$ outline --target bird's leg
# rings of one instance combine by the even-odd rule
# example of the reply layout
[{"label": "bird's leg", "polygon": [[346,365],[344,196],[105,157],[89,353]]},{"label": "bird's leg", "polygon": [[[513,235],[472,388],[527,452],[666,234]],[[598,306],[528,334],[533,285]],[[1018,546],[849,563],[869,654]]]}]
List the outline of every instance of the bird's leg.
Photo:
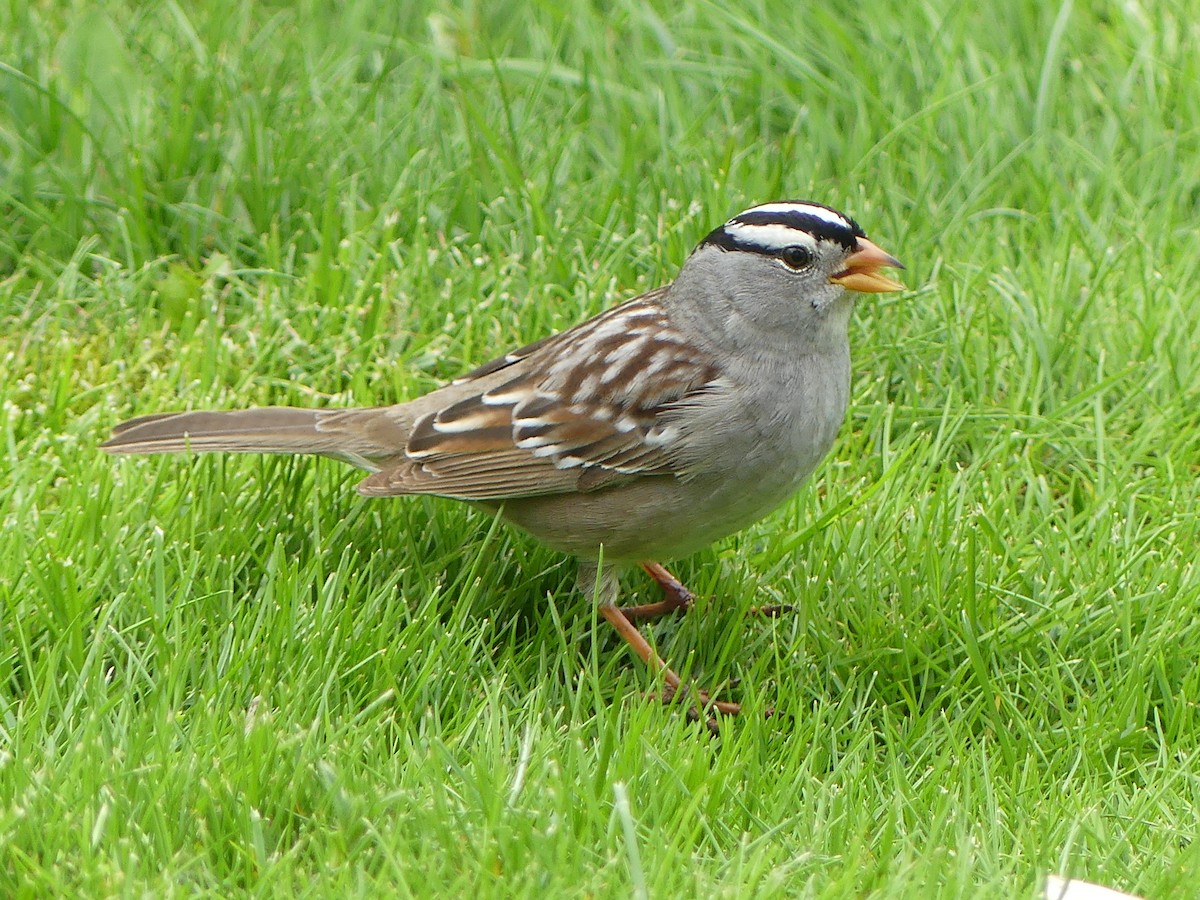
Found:
[{"label": "bird's leg", "polygon": [[[705,710],[735,716],[740,712],[740,705],[732,702],[712,700],[706,692],[690,689],[656,652],[627,616],[627,612],[617,607],[614,602],[619,592],[619,583],[615,572],[609,568],[597,573],[596,563],[584,562],[580,566],[579,585],[585,593],[596,594],[599,587],[599,611],[631,648],[653,672],[661,672],[666,686],[661,697],[663,703],[690,700],[688,716],[693,719],[706,718]],[[708,717],[709,728],[715,727],[715,721]]]},{"label": "bird's leg", "polygon": [[[693,605],[695,597],[672,573],[659,563],[644,560],[641,564],[642,569],[662,588],[664,599],[660,602],[630,607],[621,607],[621,611],[629,620],[634,622],[652,619],[676,612],[687,612]],[[777,618],[796,610],[792,605],[770,605],[758,607],[751,607],[746,615],[767,618]]]},{"label": "bird's leg", "polygon": [[[682,698],[686,700],[694,696],[704,710],[709,710],[728,715],[737,715],[740,711],[740,704],[710,699],[706,691],[693,691],[683,684],[680,678],[655,651],[619,608],[610,604],[601,604],[598,608],[600,612],[612,625],[638,656],[655,672],[661,672],[666,686],[661,698],[663,703],[668,704]],[[689,717],[699,718],[701,712],[694,703],[689,711]]]},{"label": "bird's leg", "polygon": [[660,564],[649,561],[641,562],[641,567],[662,589],[664,599],[658,602],[630,607],[621,607],[620,612],[631,622],[653,619],[675,612],[686,612],[693,604],[695,597],[673,574]]}]

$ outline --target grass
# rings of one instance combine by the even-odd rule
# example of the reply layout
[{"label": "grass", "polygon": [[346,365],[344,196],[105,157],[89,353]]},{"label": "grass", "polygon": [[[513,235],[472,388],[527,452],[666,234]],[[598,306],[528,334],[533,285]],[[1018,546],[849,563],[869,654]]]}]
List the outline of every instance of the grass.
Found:
[{"label": "grass", "polygon": [[[960,4],[685,4],[488,3],[34,3],[0,6],[0,853],[4,895],[525,896],[1027,897],[1053,871],[1156,897],[1189,895],[1200,878],[1194,810],[1200,805],[1198,535],[1200,106],[1195,3]],[[679,714],[638,700],[654,683],[576,594],[567,562],[465,508],[437,500],[364,501],[352,492],[355,474],[329,461],[235,458],[110,460],[95,447],[120,418],[175,407],[384,403],[414,396],[494,355],[668,279],[698,238],[733,211],[775,197],[815,197],[852,212],[877,241],[907,262],[910,294],[861,304],[854,328],[854,407],[834,453],[810,486],[776,515],[679,566],[706,601],[693,615],[649,629],[670,660],[708,686],[733,681],[752,712],[711,739]],[[770,623],[743,619],[747,607],[796,603],[796,614]]]}]

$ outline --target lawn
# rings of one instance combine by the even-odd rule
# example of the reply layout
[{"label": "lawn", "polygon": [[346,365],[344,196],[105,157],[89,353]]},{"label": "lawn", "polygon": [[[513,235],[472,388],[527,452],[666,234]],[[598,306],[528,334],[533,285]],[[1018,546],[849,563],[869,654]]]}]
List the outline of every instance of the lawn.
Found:
[{"label": "lawn", "polygon": [[[0,895],[23,896],[1033,897],[1047,872],[1082,877],[1154,898],[1195,896],[1199,882],[1200,732],[1200,490],[1200,3],[957,3],[644,3],[110,2],[35,0],[0,4]],[[354,493],[355,471],[329,460],[240,457],[107,458],[96,447],[122,418],[173,408],[373,405],[413,397],[493,356],[668,280],[707,230],[746,206],[778,198],[814,198],[845,210],[907,266],[908,293],[864,298],[854,318],[852,410],[831,456],[795,499],[765,521],[677,566],[703,600],[690,614],[645,629],[686,677],[741,698],[748,711],[717,734],[643,698],[657,683],[573,588],[573,564],[468,508],[440,499],[365,500]],[[746,617],[753,605],[794,604],[781,619]],[[629,577],[630,603],[657,599],[645,578]]]}]

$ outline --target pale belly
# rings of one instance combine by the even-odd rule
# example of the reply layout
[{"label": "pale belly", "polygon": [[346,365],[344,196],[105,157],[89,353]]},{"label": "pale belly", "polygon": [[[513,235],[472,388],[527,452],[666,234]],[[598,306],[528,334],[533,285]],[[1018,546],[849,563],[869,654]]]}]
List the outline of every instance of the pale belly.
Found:
[{"label": "pale belly", "polygon": [[760,473],[753,483],[740,483],[729,479],[680,482],[672,476],[656,476],[641,479],[635,483],[595,492],[509,500],[502,506],[501,516],[557,550],[582,558],[596,559],[603,549],[604,559],[619,562],[672,559],[686,556],[763,518],[793,495],[810,472],[801,470],[790,472]]}]

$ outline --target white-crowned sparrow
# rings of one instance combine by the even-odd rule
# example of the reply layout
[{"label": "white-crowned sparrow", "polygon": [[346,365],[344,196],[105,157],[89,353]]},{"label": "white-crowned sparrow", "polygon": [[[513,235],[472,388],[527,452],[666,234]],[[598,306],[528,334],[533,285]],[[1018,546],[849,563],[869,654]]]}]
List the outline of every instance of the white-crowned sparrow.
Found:
[{"label": "white-crowned sparrow", "polygon": [[[502,356],[425,396],[394,406],[341,410],[266,408],[224,412],[202,411],[148,415],[120,424],[103,448],[111,453],[228,452],[305,453],[335,457],[372,472],[357,488],[368,497],[429,494],[464,500],[493,512],[581,562],[578,582],[585,593],[598,592],[601,612],[649,665],[662,671],[670,695],[680,682],[630,622],[688,605],[691,596],[656,560],[682,557],[761,518],[791,496],[829,450],[847,407],[850,378],[848,327],[855,293],[901,290],[878,270],[902,265],[870,241],[854,221],[826,205],[791,200],[760,205],[740,213],[707,235],[683,265],[675,281],[616,306],[583,323]],[[623,610],[617,607],[619,566],[639,563],[667,592],[664,602]],[[701,692],[698,696],[721,712],[737,712],[736,704],[711,701]]]}]

